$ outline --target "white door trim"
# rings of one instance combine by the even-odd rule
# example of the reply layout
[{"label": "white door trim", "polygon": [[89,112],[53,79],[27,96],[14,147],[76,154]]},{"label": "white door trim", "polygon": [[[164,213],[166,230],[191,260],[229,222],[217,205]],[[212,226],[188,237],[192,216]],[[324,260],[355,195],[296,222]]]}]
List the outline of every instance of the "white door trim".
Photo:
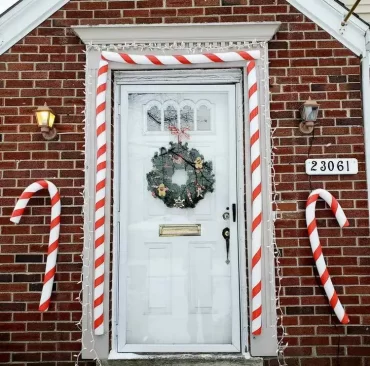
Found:
[{"label": "white door trim", "polygon": [[[126,225],[121,218],[121,208],[126,198],[122,196],[118,197],[119,190],[122,186],[120,166],[118,157],[125,159],[120,148],[124,142],[120,141],[119,120],[127,108],[121,101],[125,99],[122,95],[122,84],[126,85],[125,90],[136,90],[144,87],[137,87],[138,82],[132,72],[118,72],[115,88],[115,92],[114,151],[114,169],[115,173],[114,188],[114,203],[113,224],[114,228],[113,243],[113,305],[112,314],[113,318],[112,353],[132,352],[239,352],[243,353],[245,348],[240,346],[246,344],[248,324],[248,318],[246,300],[246,281],[245,240],[244,229],[245,225],[244,216],[244,205],[238,205],[238,222],[230,222],[231,232],[236,232],[237,225],[243,225],[239,231],[238,240],[234,239],[230,245],[238,245],[239,251],[236,255],[235,261],[239,260],[239,270],[232,273],[238,273],[239,278],[234,278],[232,282],[235,292],[240,294],[238,304],[233,304],[233,316],[238,317],[232,322],[233,328],[232,332],[234,345],[191,345],[184,345],[176,351],[174,346],[154,345],[143,349],[141,345],[125,345],[123,350],[118,351],[118,338],[122,342],[123,338],[118,336],[118,314],[125,316],[125,310],[118,303],[119,296],[117,291],[119,282],[118,268],[122,268],[125,254],[119,251],[123,249],[118,244],[123,234],[123,230]],[[198,70],[188,70],[180,76],[177,71],[169,70],[158,72],[154,71],[152,77],[148,71],[146,82],[140,79],[140,84],[167,83],[169,76],[174,84],[183,84],[183,80],[196,80],[198,84],[224,83],[229,85],[222,86],[218,89],[234,90],[232,101],[229,94],[229,105],[236,105],[236,98],[241,104],[242,100],[242,88],[241,83],[243,74],[242,70],[229,69],[219,70],[201,70],[203,74],[201,78]],[[238,161],[238,165],[233,167],[230,163],[230,175],[235,177],[234,181],[229,184],[235,186],[234,191],[237,197],[230,197],[230,202],[244,202],[243,135],[243,105],[239,104],[237,109],[229,108],[230,118],[234,123],[229,129],[235,131],[233,144],[237,141],[237,149],[231,149],[234,156],[230,156],[230,160]],[[137,84],[130,88],[129,84]],[[137,75],[142,77],[142,73],[137,73]],[[237,169],[241,174],[236,175]],[[126,322],[121,317],[120,321]]]},{"label": "white door trim", "polygon": [[[99,45],[87,45],[86,96],[85,161],[84,214],[84,224],[83,275],[82,358],[87,359],[99,358],[107,359],[112,346],[109,339],[114,340],[111,336],[109,324],[115,324],[106,322],[105,335],[95,336],[93,332],[92,305],[93,300],[91,283],[93,276],[93,236],[94,194],[96,146],[94,117],[96,112],[95,89],[97,78],[97,70],[100,58]],[[263,195],[264,199],[263,206],[264,217],[263,224],[264,240],[263,271],[264,285],[262,290],[264,309],[263,335],[259,337],[250,337],[247,343],[247,331],[243,332],[243,350],[259,356],[275,356],[277,347],[277,328],[274,267],[274,254],[273,239],[274,213],[271,206],[271,178],[270,133],[268,79],[268,44],[255,44],[254,47],[261,49],[262,59],[256,63],[260,90],[261,124],[261,146],[263,181]],[[110,45],[129,52],[143,54],[148,52],[169,54],[175,52],[183,54],[190,51],[186,48],[167,49],[165,44],[160,44],[161,50],[150,48],[150,44],[144,44],[142,50],[137,48],[136,44]],[[226,67],[245,69],[245,62],[238,62],[230,64],[205,64],[201,66],[193,65],[174,67],[182,72],[193,69],[201,70],[222,69]],[[110,283],[111,264],[106,260],[104,311],[106,319],[110,318],[112,302]],[[113,138],[110,127],[107,131],[107,192],[111,192],[112,186],[110,177],[112,173],[111,160],[111,153]],[[145,68],[135,65],[126,65],[111,63],[107,80],[111,81],[115,74],[124,70],[145,72]],[[106,118],[110,124],[113,119],[112,113],[113,83],[107,82],[107,99]],[[245,157],[245,186],[247,198],[251,196],[250,181],[250,163],[248,153]],[[217,52],[224,49],[225,43],[217,43],[209,44],[204,42],[199,45],[203,51]],[[243,102],[249,100],[245,87],[241,95],[245,110],[237,112],[247,116],[248,106]],[[107,219],[111,216],[110,195],[107,195],[107,199],[105,211]],[[251,224],[249,219],[251,208],[247,201],[246,216],[247,229]],[[249,130],[245,128],[245,147],[249,148]],[[107,241],[106,253],[112,253],[112,243]],[[106,237],[111,237],[111,223],[106,228]],[[245,318],[249,317],[246,301],[243,307]],[[245,291],[240,298],[247,300],[250,294]],[[99,28],[91,27],[91,34],[99,33]],[[152,70],[159,70],[155,65],[146,68]],[[246,286],[245,276],[241,282],[242,286]],[[246,231],[247,240],[250,240],[250,232]],[[241,258],[242,265],[245,266],[246,260]],[[188,43],[186,47],[195,47],[195,45]],[[155,24],[151,32],[156,33]],[[214,34],[215,39],[220,34]]]}]

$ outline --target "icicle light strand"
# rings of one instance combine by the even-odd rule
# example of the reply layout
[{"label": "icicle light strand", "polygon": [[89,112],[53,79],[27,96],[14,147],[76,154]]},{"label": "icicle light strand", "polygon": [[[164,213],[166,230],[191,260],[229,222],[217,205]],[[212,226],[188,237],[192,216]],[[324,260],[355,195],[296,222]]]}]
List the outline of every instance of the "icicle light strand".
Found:
[{"label": "icicle light strand", "polygon": [[[275,271],[269,273],[271,286],[275,286],[275,276],[278,280],[278,286],[275,292],[275,296],[273,300],[275,301],[277,314],[276,321],[272,326],[277,329],[280,328],[281,335],[279,339],[277,339],[277,357],[280,366],[286,366],[287,364],[285,360],[284,351],[288,345],[283,343],[286,332],[283,321],[284,315],[280,300],[282,288],[282,270],[280,266],[280,253],[276,241],[275,222],[277,218],[277,212],[272,212],[273,216],[267,220],[268,224],[269,236],[272,241],[268,246],[271,257],[275,258]],[[265,153],[266,165],[271,183],[272,197],[272,207],[278,210],[277,200],[278,196],[277,190],[276,175],[274,164],[276,156],[275,151],[276,151],[275,140],[274,136],[276,128],[272,128],[272,122],[270,116],[270,112],[269,108],[270,104],[270,95],[268,73],[269,69],[268,54],[268,45],[265,44],[261,59],[261,71],[262,75],[261,80],[262,84],[265,88],[262,100],[263,119],[267,130],[270,131],[270,149],[266,148]]]},{"label": "icicle light strand", "polygon": [[[94,227],[91,218],[87,221],[86,218],[89,213],[84,211],[88,209],[88,208],[92,198],[90,195],[90,189],[86,190],[85,188],[88,183],[86,178],[82,193],[83,199],[83,205],[81,214],[83,218],[84,225],[83,229],[84,235],[82,238],[84,244],[81,256],[82,262],[83,264],[81,272],[80,281],[78,282],[81,286],[77,299],[81,305],[82,309],[82,315],[80,321],[76,323],[77,328],[81,331],[82,335],[81,340],[81,349],[79,353],[75,355],[75,366],[79,366],[78,365],[84,351],[87,351],[91,353],[91,358],[95,360],[98,366],[103,366],[95,349],[95,338],[92,326],[89,326],[93,318],[92,306],[91,302],[93,297],[92,293],[90,272],[91,268],[91,243],[93,239],[93,230],[89,229]],[[92,82],[92,75],[88,74],[88,71],[85,65],[86,80],[85,87],[85,95],[92,95],[92,91],[95,87]],[[85,117],[83,121],[85,125],[84,131],[85,133],[85,147],[87,143],[87,136],[86,131],[90,131],[90,119],[86,117],[88,112],[85,98],[85,108],[83,112]],[[88,166],[87,155],[83,152],[84,156],[84,171],[85,177],[87,177],[86,171],[91,167]],[[90,345],[86,345],[84,340],[88,336],[91,340]],[[84,302],[82,297],[84,290],[86,297]],[[83,274],[84,270],[87,274],[84,278]],[[88,324],[84,327],[82,324]],[[86,322],[82,322],[84,318]],[[87,255],[82,254],[87,253]]]}]

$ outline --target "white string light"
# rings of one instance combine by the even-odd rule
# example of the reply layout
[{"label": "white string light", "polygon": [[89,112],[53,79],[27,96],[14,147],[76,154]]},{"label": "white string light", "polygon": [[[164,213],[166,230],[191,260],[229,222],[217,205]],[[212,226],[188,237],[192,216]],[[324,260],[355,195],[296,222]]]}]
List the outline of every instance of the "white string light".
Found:
[{"label": "white string light", "polygon": [[170,51],[180,50],[183,53],[199,53],[211,51],[215,52],[217,51],[236,50],[258,48],[263,48],[267,42],[262,42],[255,40],[251,41],[238,42],[207,42],[205,43],[177,42],[162,44],[164,43],[148,43],[150,44],[132,42],[132,43],[102,45],[91,44],[87,44],[87,51],[91,50],[102,51],[110,51],[117,52],[130,50],[131,51],[137,51],[141,52],[148,51],[159,51],[163,53]]},{"label": "white string light", "polygon": [[269,68],[268,56],[268,47],[266,43],[264,46],[264,51],[261,58],[261,67],[262,75],[261,82],[265,89],[261,108],[263,111],[266,128],[270,131],[270,150],[266,148],[265,154],[266,164],[271,184],[272,194],[272,206],[277,211],[273,212],[272,223],[270,218],[267,220],[269,235],[268,237],[272,239],[272,243],[267,246],[271,256],[275,259],[275,269],[274,273],[270,272],[270,284],[275,287],[275,278],[278,277],[278,288],[276,289],[274,298],[272,299],[276,305],[276,312],[277,314],[275,323],[270,326],[281,329],[281,337],[277,339],[277,358],[280,366],[286,366],[284,351],[288,345],[284,343],[284,337],[286,334],[283,322],[284,313],[281,307],[280,297],[282,289],[282,273],[280,265],[280,252],[278,248],[276,240],[275,223],[277,216],[278,207],[277,202],[278,195],[277,191],[276,176],[274,165],[276,155],[275,154],[275,149],[276,149],[274,136],[276,128],[272,128],[271,120],[269,110],[270,100],[269,81],[267,77]]},{"label": "white string light", "polygon": [[[83,193],[82,191],[83,201],[82,214],[84,222],[83,232],[88,235],[87,241],[84,235],[82,238],[84,245],[82,254],[80,256],[82,260],[83,267],[81,271],[80,281],[77,282],[82,285],[77,298],[82,308],[82,315],[80,320],[76,324],[77,328],[81,331],[82,335],[81,340],[81,349],[79,353],[75,355],[75,366],[78,366],[82,353],[87,350],[92,354],[92,358],[96,361],[99,366],[102,365],[95,348],[95,339],[92,326],[83,327],[83,319],[87,319],[86,324],[91,323],[93,318],[91,301],[93,297],[92,296],[91,281],[90,277],[91,262],[90,257],[92,252],[90,246],[93,239],[93,231],[89,229],[94,226],[91,220],[86,220],[85,212],[85,208],[91,200],[90,190],[87,190],[88,196],[86,193],[85,186],[83,186]],[[96,86],[91,82],[92,78],[85,65],[84,69],[86,74],[85,92],[85,96],[88,94],[92,94],[91,90]],[[83,113],[85,117],[83,121],[85,125],[83,129],[85,136],[85,147],[87,139],[86,130],[90,130],[90,123],[89,118],[86,118],[87,108],[86,99],[84,99],[85,107]],[[91,339],[91,345],[84,345],[84,337],[88,332]],[[83,150],[84,158],[84,167],[83,172],[90,168],[88,165],[87,156]],[[88,301],[83,301],[82,296],[84,289],[85,289]],[[84,268],[86,268],[86,274],[85,279],[83,276]],[[83,254],[87,252],[87,256]]]}]

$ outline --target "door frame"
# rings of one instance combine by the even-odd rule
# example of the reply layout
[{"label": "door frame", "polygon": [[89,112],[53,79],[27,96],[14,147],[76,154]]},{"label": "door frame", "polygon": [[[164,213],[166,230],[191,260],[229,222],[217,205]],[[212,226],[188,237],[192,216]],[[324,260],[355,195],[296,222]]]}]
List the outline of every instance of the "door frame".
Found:
[{"label": "door frame", "polygon": [[[243,162],[245,157],[243,148],[245,138],[244,134],[243,103],[243,95],[242,82],[245,78],[244,68],[235,68],[231,69],[196,69],[182,70],[181,77],[177,70],[145,71],[120,71],[115,73],[114,92],[114,132],[114,149],[113,154],[115,178],[113,182],[114,191],[113,198],[113,246],[112,321],[112,354],[122,355],[128,352],[182,353],[187,352],[203,353],[208,352],[237,352],[242,353],[246,351],[243,346],[248,343],[248,332],[247,281],[245,223],[244,211],[245,205],[244,201],[245,193],[245,175]],[[124,350],[118,351],[118,323],[119,309],[123,309],[119,305],[119,280],[118,271],[121,253],[119,243],[121,234],[126,224],[122,220],[120,193],[120,187],[122,187],[121,172],[119,162],[122,156],[121,149],[119,123],[125,106],[121,104],[122,99],[121,90],[121,85],[144,85],[147,84],[161,84],[165,85],[172,84],[218,84],[231,85],[235,86],[235,91],[236,163],[236,175],[235,179],[237,202],[244,202],[237,206],[237,222],[238,234],[237,238],[239,265],[238,281],[239,291],[239,310],[238,349],[232,346],[225,345],[225,347],[205,345],[189,345],[188,349],[184,346],[177,350],[170,346],[160,345],[153,347],[148,346],[145,351],[134,345],[124,346]],[[232,109],[228,112],[232,114]],[[207,350],[203,349],[207,346]],[[232,334],[234,335],[234,328]]]}]

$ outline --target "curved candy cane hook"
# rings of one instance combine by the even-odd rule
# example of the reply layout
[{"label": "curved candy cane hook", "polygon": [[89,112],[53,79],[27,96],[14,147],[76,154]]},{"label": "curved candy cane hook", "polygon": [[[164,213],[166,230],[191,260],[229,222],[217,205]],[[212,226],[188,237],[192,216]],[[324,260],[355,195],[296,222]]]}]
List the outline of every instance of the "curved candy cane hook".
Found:
[{"label": "curved candy cane hook", "polygon": [[38,191],[42,189],[48,189],[51,199],[51,204],[52,206],[51,213],[50,232],[48,248],[48,253],[43,286],[39,307],[39,310],[43,312],[49,309],[50,300],[56,268],[56,260],[59,243],[60,221],[60,217],[61,205],[59,192],[54,184],[46,180],[40,180],[28,186],[21,195],[13,211],[10,221],[16,224],[18,224],[27,205],[30,198]]},{"label": "curved candy cane hook", "polygon": [[342,324],[349,324],[349,319],[341,303],[335,290],[329,274],[323,254],[318,234],[316,219],[315,214],[316,203],[319,197],[325,200],[330,207],[336,218],[341,228],[349,226],[349,223],[341,207],[338,202],[331,193],[323,189],[315,190],[309,195],[306,206],[306,220],[310,242],[317,269],[323,286],[330,303],[337,317]]}]

